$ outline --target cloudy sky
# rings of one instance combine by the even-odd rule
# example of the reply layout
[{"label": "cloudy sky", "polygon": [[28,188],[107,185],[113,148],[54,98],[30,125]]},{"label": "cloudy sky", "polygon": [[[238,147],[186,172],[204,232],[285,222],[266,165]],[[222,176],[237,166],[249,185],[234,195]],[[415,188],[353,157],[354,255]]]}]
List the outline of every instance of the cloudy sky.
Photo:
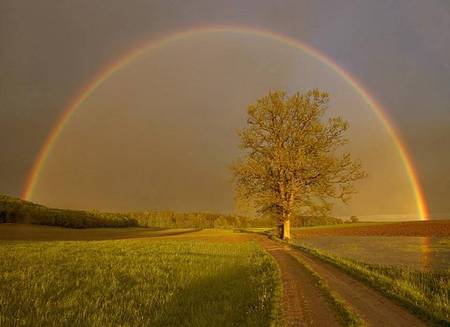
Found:
[{"label": "cloudy sky", "polygon": [[[39,1],[3,0],[0,5],[0,192],[19,197],[38,153],[55,123],[82,89],[101,70],[135,47],[176,32],[214,25],[242,26],[269,31],[287,36],[320,50],[353,76],[384,108],[396,126],[412,157],[431,212],[450,212],[450,4],[447,0],[363,1],[255,1],[43,0]],[[232,192],[227,165],[237,156],[235,131],[244,121],[245,106],[271,89],[282,88],[292,92],[318,87],[329,91],[332,99],[330,110],[345,117],[352,124],[353,150],[369,170],[369,181],[359,184],[360,193],[350,207],[337,209],[338,214],[361,214],[412,213],[411,192],[398,157],[381,124],[361,97],[338,76],[315,59],[274,39],[229,32],[190,37],[145,54],[116,73],[90,96],[64,130],[47,162],[32,200],[62,207],[125,210],[160,209],[229,211],[233,209]]]}]

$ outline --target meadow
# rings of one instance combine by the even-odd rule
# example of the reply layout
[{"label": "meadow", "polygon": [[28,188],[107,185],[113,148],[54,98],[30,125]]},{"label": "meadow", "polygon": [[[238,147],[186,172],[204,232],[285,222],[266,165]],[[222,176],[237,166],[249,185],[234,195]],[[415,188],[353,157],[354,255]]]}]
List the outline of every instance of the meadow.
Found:
[{"label": "meadow", "polygon": [[96,241],[0,241],[0,326],[46,326],[50,325],[71,326],[133,325],[150,326],[241,326],[268,326],[278,319],[279,271],[272,257],[248,237],[229,231],[215,231],[187,234],[167,235],[163,240],[148,238]]},{"label": "meadow", "polygon": [[[167,228],[158,227],[98,228],[76,229],[38,225],[3,223],[0,227],[0,326],[85,326],[115,325],[126,326],[281,326],[284,318],[281,284],[287,273],[261,245],[261,234],[272,235],[275,230],[269,228],[227,229]],[[400,230],[404,223],[366,223],[300,228],[294,228],[290,245],[308,255],[329,263],[378,290],[388,297],[410,309],[411,313],[436,325],[449,325],[450,301],[449,237],[403,236],[400,232],[425,235],[440,225],[441,234],[448,222],[430,223],[418,222]],[[344,300],[313,267],[300,260],[301,266],[313,276],[319,292],[324,294],[345,325],[361,325],[365,322],[353,309],[355,303]]]}]

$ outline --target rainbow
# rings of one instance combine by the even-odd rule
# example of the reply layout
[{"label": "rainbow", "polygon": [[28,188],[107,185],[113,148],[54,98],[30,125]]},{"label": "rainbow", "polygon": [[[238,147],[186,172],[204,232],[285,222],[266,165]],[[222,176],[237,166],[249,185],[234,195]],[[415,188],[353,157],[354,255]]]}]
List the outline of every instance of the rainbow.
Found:
[{"label": "rainbow", "polygon": [[26,200],[32,200],[34,190],[39,181],[42,170],[46,163],[48,157],[58,140],[65,127],[82,103],[101,85],[112,75],[145,53],[172,43],[192,36],[211,33],[224,32],[237,33],[272,38],[301,51],[315,58],[342,77],[368,104],[382,122],[394,142],[406,170],[411,185],[414,191],[418,214],[422,220],[426,220],[428,216],[428,210],[424,195],[411,158],[393,123],[381,106],[357,80],[334,61],[318,50],[293,38],[267,30],[238,26],[230,26],[213,26],[193,28],[186,31],[176,32],[163,36],[143,45],[134,48],[121,56],[98,72],[91,81],[81,91],[75,98],[57,121],[38,154],[24,186],[22,196]]}]

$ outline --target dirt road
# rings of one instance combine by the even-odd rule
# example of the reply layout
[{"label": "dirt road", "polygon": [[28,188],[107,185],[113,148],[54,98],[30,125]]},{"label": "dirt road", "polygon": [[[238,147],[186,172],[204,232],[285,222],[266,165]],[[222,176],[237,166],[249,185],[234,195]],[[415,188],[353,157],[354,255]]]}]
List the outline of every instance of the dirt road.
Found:
[{"label": "dirt road", "polygon": [[322,293],[311,276],[298,262],[282,244],[266,239],[262,239],[261,242],[263,246],[276,260],[280,268],[283,286],[282,309],[284,318],[287,326],[339,326],[339,319],[334,309]]},{"label": "dirt road", "polygon": [[357,314],[366,322],[367,326],[381,326],[385,327],[392,326],[426,326],[423,322],[411,314],[407,310],[386,298],[382,294],[336,268],[316,258],[277,242],[267,239],[261,239],[261,244],[277,261],[281,271],[283,287],[283,296],[282,309],[288,326],[333,326],[339,324],[338,317],[333,308],[322,294],[320,289],[315,284],[312,278],[304,269],[297,259],[306,263],[311,267],[328,283],[329,287],[348,303]]}]

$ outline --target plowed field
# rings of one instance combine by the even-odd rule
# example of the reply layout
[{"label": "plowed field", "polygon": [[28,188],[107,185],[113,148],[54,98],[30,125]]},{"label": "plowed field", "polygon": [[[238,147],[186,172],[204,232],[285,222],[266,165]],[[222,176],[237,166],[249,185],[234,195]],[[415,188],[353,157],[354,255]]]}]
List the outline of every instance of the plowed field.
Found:
[{"label": "plowed field", "polygon": [[328,227],[324,227],[316,228],[312,227],[306,228],[301,228],[294,231],[294,235],[303,237],[312,236],[438,236],[442,237],[446,236],[450,236],[450,220],[437,220],[435,221],[416,221],[392,223],[382,223],[345,225],[336,225]]}]

